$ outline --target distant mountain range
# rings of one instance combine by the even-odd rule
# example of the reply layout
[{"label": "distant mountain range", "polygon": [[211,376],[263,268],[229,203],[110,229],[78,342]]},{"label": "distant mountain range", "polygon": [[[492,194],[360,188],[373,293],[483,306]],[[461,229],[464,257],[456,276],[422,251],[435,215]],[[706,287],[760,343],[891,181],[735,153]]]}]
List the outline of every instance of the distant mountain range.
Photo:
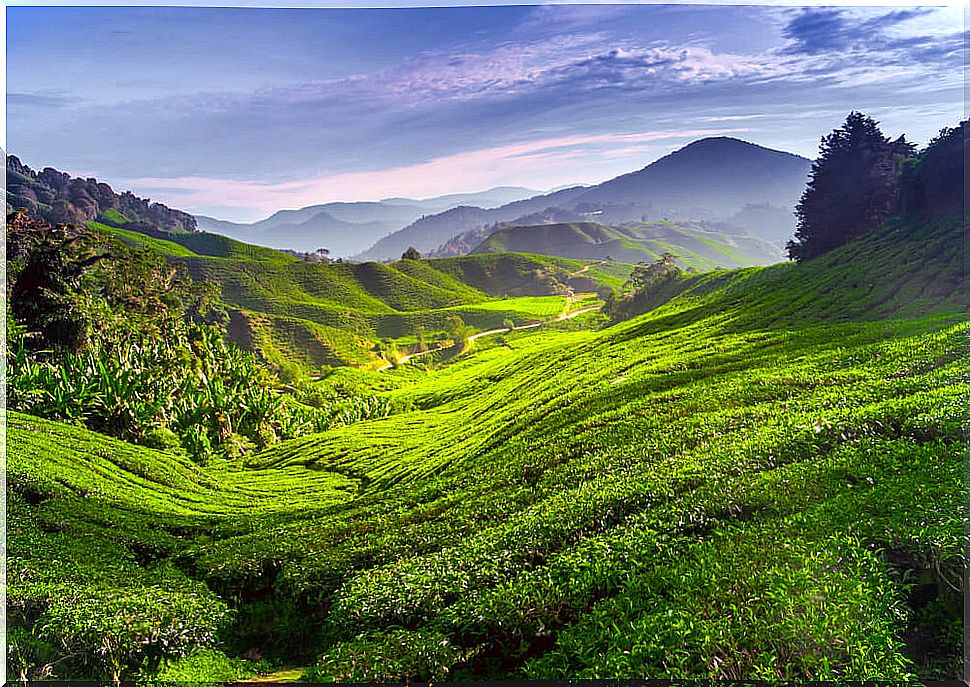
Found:
[{"label": "distant mountain range", "polygon": [[390,198],[374,202],[334,202],[278,212],[251,225],[193,216],[127,193],[118,194],[96,179],[78,179],[49,168],[37,173],[12,156],[7,158],[8,207],[25,207],[51,221],[85,223],[115,210],[127,218],[127,228],[138,231],[138,222],[159,231],[208,231],[258,245],[309,252],[325,247],[333,257],[349,257],[361,261],[396,260],[411,245],[430,257],[507,250],[580,258],[596,258],[635,262],[667,250],[695,255],[702,264],[727,267],[776,261],[782,257],[780,248],[795,229],[792,210],[805,186],[811,160],[732,138],[719,137],[698,140],[635,172],[592,186],[573,186],[542,194],[523,187],[500,187],[476,193],[452,194],[426,199]]},{"label": "distant mountain range", "polygon": [[550,255],[587,260],[593,259],[632,263],[653,261],[667,251],[677,255],[681,264],[703,270],[772,264],[784,260],[782,250],[776,245],[755,237],[718,231],[693,223],[676,224],[666,221],[628,223],[617,227],[590,222],[544,224],[536,226],[518,226],[502,229],[493,233],[471,252],[476,253],[496,253],[515,252]]},{"label": "distant mountain range", "polygon": [[434,252],[446,245],[467,245],[470,241],[454,238],[471,231],[478,239],[491,231],[526,222],[520,219],[537,212],[571,212],[585,219],[613,225],[631,221],[658,219],[719,221],[751,232],[759,238],[781,243],[794,231],[793,208],[804,189],[811,166],[811,160],[733,138],[717,137],[696,141],[639,170],[590,187],[572,187],[490,209],[471,207],[456,208],[434,216],[425,217],[382,239],[356,258],[366,260],[384,260],[396,257],[410,245],[423,252]]},{"label": "distant mountain range", "polygon": [[458,206],[473,205],[479,208],[494,208],[524,198],[536,195],[536,191],[520,187],[498,187],[477,193],[453,194],[421,200],[405,198],[391,198],[373,202],[337,202],[310,206],[295,210],[282,210],[263,220],[250,224],[229,222],[204,216],[197,216],[199,226],[203,230],[225,234],[237,239],[274,247],[310,251],[323,247],[328,249],[332,255],[345,257],[361,252],[383,237],[427,215],[434,215]]}]

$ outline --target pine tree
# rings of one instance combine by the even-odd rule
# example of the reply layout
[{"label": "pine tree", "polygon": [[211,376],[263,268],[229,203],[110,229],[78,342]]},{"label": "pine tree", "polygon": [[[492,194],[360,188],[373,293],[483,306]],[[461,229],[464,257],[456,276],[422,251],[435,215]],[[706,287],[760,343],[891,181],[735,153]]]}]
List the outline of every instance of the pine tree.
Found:
[{"label": "pine tree", "polygon": [[897,171],[901,160],[913,154],[915,148],[902,136],[893,142],[881,132],[876,121],[860,112],[854,111],[848,115],[844,125],[822,139],[819,157],[813,164],[808,184],[796,208],[797,226],[794,240],[787,244],[789,258],[800,261],[821,255],[845,243],[879,224],[896,210],[898,196]]}]

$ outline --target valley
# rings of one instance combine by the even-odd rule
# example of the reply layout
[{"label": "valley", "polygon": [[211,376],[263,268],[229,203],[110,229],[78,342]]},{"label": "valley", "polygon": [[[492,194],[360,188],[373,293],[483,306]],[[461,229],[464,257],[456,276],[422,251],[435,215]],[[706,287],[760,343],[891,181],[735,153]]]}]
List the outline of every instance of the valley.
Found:
[{"label": "valley", "polygon": [[[961,671],[966,535],[964,488],[970,383],[962,190],[948,171],[965,153],[964,122],[917,150],[872,133],[866,144],[897,166],[881,180],[894,203],[854,224],[854,196],[825,193],[826,174],[848,174],[824,145],[803,200],[800,221],[784,256],[775,236],[760,237],[720,221],[731,214],[770,217],[757,203],[780,204],[807,161],[728,138],[686,147],[704,163],[723,146],[791,170],[784,184],[737,172],[710,196],[718,214],[645,218],[649,202],[680,203],[680,196],[638,196],[634,182],[685,176],[678,153],[613,184],[556,191],[577,219],[520,224],[512,220],[551,208],[533,196],[466,213],[476,225],[449,224],[447,239],[487,226],[487,235],[467,254],[428,258],[448,220],[426,218],[376,241],[381,263],[251,244],[192,224],[192,216],[83,180],[14,164],[8,207],[7,618],[8,674],[19,679],[160,682],[416,682],[573,679],[950,680]],[[772,197],[737,197],[741,186],[766,188]],[[871,122],[854,112],[836,135]],[[278,217],[291,228],[320,215]]]}]

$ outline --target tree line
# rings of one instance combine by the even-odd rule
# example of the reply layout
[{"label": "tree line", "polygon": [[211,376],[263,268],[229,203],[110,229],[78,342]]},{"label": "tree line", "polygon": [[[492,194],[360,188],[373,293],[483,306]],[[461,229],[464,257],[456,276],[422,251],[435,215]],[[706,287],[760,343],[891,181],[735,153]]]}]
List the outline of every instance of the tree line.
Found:
[{"label": "tree line", "polygon": [[878,226],[892,215],[900,213],[912,218],[932,219],[963,212],[963,161],[965,157],[965,121],[956,127],[944,128],[921,152],[903,136],[891,141],[879,128],[878,122],[861,112],[852,111],[842,126],[822,138],[819,156],[813,164],[807,185],[796,208],[797,227],[794,238],[787,244],[788,257],[798,262],[820,256]]}]

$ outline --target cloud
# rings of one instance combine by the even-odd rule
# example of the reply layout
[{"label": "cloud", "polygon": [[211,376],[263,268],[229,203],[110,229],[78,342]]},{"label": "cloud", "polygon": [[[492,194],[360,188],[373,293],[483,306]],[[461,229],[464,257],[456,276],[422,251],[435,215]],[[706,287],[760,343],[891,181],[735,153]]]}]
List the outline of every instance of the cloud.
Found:
[{"label": "cloud", "polygon": [[25,93],[13,92],[6,95],[8,106],[12,107],[35,108],[39,109],[44,108],[66,108],[80,104],[79,99],[64,96],[54,92],[43,92]]},{"label": "cloud", "polygon": [[913,19],[927,17],[936,11],[930,8],[910,8],[871,16],[871,11],[851,11],[844,9],[820,8],[809,8],[796,11],[782,31],[782,36],[789,41],[783,52],[794,55],[815,55],[838,52],[845,53],[858,51],[876,55],[880,52],[911,48],[935,44],[941,35],[899,35],[899,26]]}]

